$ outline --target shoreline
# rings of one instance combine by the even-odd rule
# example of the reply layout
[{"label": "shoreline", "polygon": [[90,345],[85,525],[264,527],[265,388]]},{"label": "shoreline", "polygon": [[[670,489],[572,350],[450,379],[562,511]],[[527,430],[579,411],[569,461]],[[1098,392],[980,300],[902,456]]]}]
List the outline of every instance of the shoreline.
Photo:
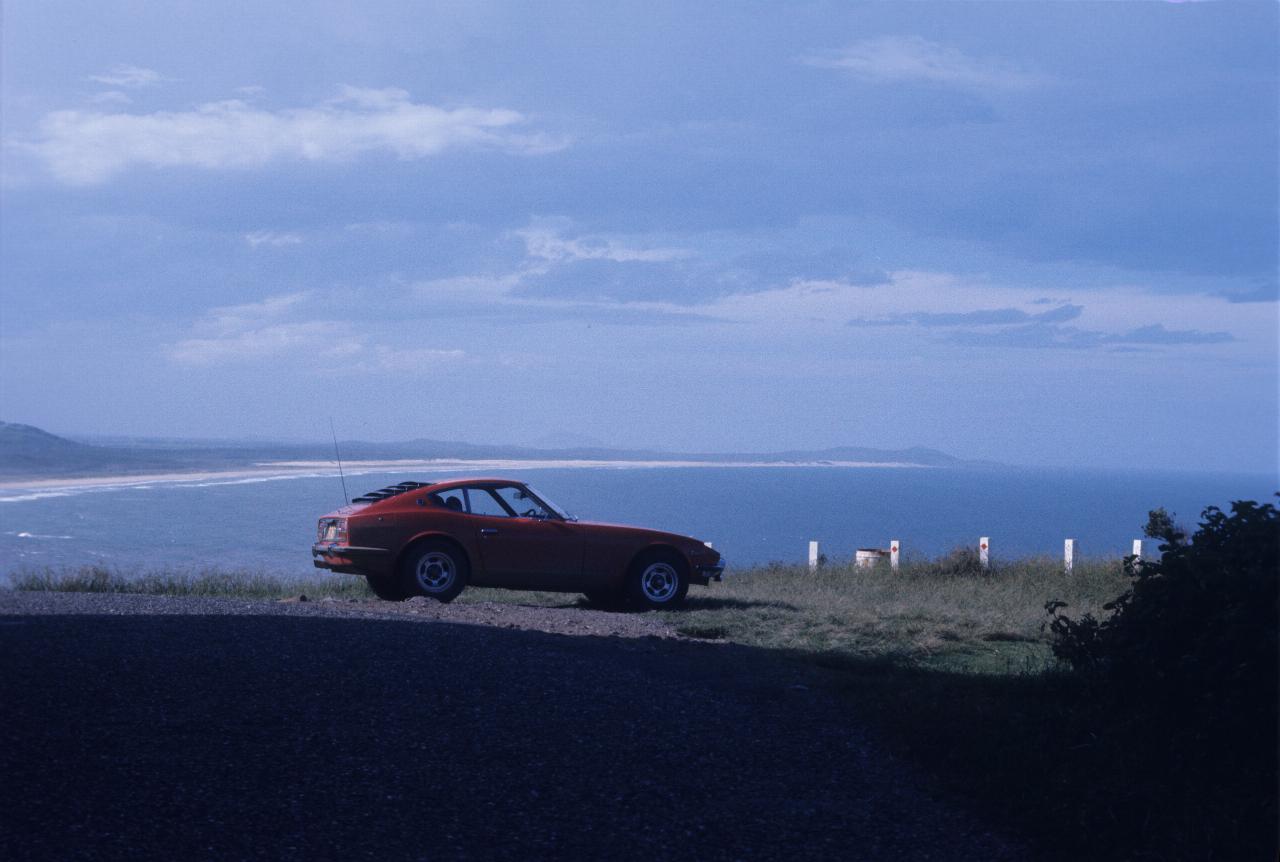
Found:
[{"label": "shoreline", "polygon": [[[623,460],[400,459],[343,461],[343,473],[352,476],[387,474],[401,472],[431,472],[454,473],[474,471],[478,477],[488,471],[544,469],[589,469],[726,468],[883,468],[932,469],[930,465],[907,462],[819,461],[773,461]],[[311,478],[337,478],[340,474],[334,461],[274,461],[257,463],[252,467],[224,470],[201,470],[74,477],[0,479],[0,493],[41,491],[48,493],[137,487],[158,484],[224,484]]]}]

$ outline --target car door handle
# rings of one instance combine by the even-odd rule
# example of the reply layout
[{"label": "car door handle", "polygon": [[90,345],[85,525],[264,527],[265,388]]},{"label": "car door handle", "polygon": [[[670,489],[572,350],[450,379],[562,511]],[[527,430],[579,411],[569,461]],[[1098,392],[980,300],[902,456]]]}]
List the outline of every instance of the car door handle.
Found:
[{"label": "car door handle", "polygon": [[495,528],[481,528],[479,533],[483,536],[492,536],[498,534],[498,530]]}]

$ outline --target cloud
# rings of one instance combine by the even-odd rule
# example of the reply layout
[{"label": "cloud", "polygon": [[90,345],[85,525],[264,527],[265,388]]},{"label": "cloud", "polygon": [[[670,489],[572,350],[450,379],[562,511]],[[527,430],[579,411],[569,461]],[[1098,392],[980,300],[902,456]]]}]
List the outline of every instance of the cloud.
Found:
[{"label": "cloud", "polygon": [[202,331],[223,334],[244,331],[280,318],[310,298],[308,291],[269,297],[259,302],[212,308],[198,324]]},{"label": "cloud", "polygon": [[325,374],[385,373],[404,375],[432,373],[449,364],[495,362],[500,364],[525,361],[517,355],[488,352],[482,358],[450,344],[444,335],[431,347],[395,344],[407,333],[421,330],[406,326],[406,321],[435,322],[467,319],[521,323],[567,321],[588,328],[594,325],[648,326],[659,327],[705,322],[711,319],[661,302],[624,303],[522,298],[508,293],[520,281],[520,275],[457,277],[405,285],[400,296],[388,296],[360,288],[346,293],[341,303],[352,305],[356,311],[340,320],[318,317],[335,302],[336,293],[302,292],[271,297],[258,302],[208,309],[192,326],[187,336],[165,346],[165,354],[178,365],[203,368],[272,363],[298,362]]},{"label": "cloud", "polygon": [[1154,346],[1185,346],[1229,343],[1237,340],[1230,333],[1193,330],[1169,330],[1160,324],[1149,325],[1118,333],[1110,333],[1053,324],[1035,323],[1002,329],[982,331],[970,329],[956,329],[946,337],[950,342],[972,346],[1028,348],[1055,348],[1078,349],[1103,348],[1122,350]]},{"label": "cloud", "polygon": [[359,355],[350,362],[344,364],[341,370],[357,373],[376,372],[423,373],[435,371],[444,365],[465,359],[468,354],[462,349],[440,349],[418,348],[398,349],[382,345],[377,345],[369,349],[362,349]]},{"label": "cloud", "polygon": [[638,262],[653,263],[668,262],[689,257],[690,251],[676,248],[635,248],[627,246],[614,239],[590,236],[568,239],[551,229],[531,227],[514,232],[524,240],[527,253],[532,257],[560,263],[589,260],[603,260],[617,262]]},{"label": "cloud", "polygon": [[527,276],[526,270],[498,275],[464,275],[425,280],[414,284],[411,289],[413,294],[425,300],[438,302],[442,300],[468,300],[490,302],[507,297]]},{"label": "cloud", "polygon": [[1232,303],[1272,303],[1280,301],[1280,282],[1273,278],[1269,281],[1261,280],[1251,287],[1241,290],[1222,291],[1218,295]]},{"label": "cloud", "polygon": [[1046,312],[1031,314],[1016,308],[1006,308],[979,310],[955,313],[938,313],[918,312],[902,315],[906,322],[912,322],[922,326],[965,326],[1004,325],[1031,321],[1040,322],[1059,322],[1072,319],[1079,316],[1084,309],[1079,305],[1064,305]]},{"label": "cloud", "polygon": [[166,79],[157,72],[151,69],[125,64],[116,64],[108,72],[87,76],[89,80],[115,87],[138,88],[156,85]]},{"label": "cloud", "polygon": [[1120,335],[1104,336],[1104,342],[1112,344],[1190,345],[1197,344],[1214,344],[1231,342],[1236,339],[1230,333],[1217,331],[1185,330],[1169,330],[1159,323],[1134,329]]},{"label": "cloud", "polygon": [[1042,323],[1061,323],[1076,319],[1083,313],[1083,306],[1072,304],[1063,304],[1053,309],[1030,316],[1032,320]]},{"label": "cloud", "polygon": [[537,155],[564,147],[566,142],[543,133],[522,133],[515,130],[528,121],[523,114],[509,109],[447,108],[413,102],[407,92],[397,89],[374,90],[343,87],[337,97],[314,106],[270,111],[236,100],[207,103],[188,111],[140,113],[65,110],[49,113],[40,121],[41,137],[27,145],[61,182],[82,185],[100,183],[131,167],[186,167],[214,170],[259,168],[278,160],[324,163],[344,162],[372,152],[388,152],[403,160],[423,159],[456,148],[486,148]]},{"label": "cloud", "polygon": [[89,101],[94,104],[103,105],[126,105],[132,103],[132,98],[124,92],[119,90],[110,90],[97,93],[90,97]]},{"label": "cloud", "polygon": [[[1167,298],[1144,286],[1122,285],[1046,295],[1044,288],[992,283],[985,278],[930,271],[896,270],[871,279],[790,279],[766,288],[708,290],[715,277],[714,263],[688,271],[686,262],[663,265],[568,257],[554,261],[528,253],[524,259],[496,271],[416,281],[408,286],[406,312],[437,318],[477,318],[515,320],[571,319],[591,323],[633,326],[690,323],[763,327],[777,333],[806,331],[816,326],[836,332],[845,327],[916,330],[914,340],[996,347],[1048,347],[1109,349],[1210,345],[1267,338],[1266,327],[1245,309],[1214,297],[1187,298],[1172,308]],[[615,242],[613,247],[646,248],[646,244]],[[551,230],[552,237],[561,240],[575,233]],[[682,297],[676,287],[693,284]]]},{"label": "cloud", "polygon": [[708,322],[717,318],[663,301],[605,299],[533,293],[525,289],[530,279],[553,275],[556,271],[550,265],[530,267],[506,274],[461,276],[433,279],[415,283],[410,288],[410,295],[433,317],[479,317],[526,321],[572,320],[590,324],[659,325]]},{"label": "cloud", "polygon": [[1064,304],[1048,311],[1032,314],[1013,307],[947,313],[915,312],[895,314],[876,319],[855,319],[848,322],[853,326],[870,326],[917,325],[927,327],[982,326],[1006,325],[1031,322],[1042,323],[1060,323],[1078,318],[1083,312],[1083,305]]},{"label": "cloud", "polygon": [[[567,219],[542,220],[536,224],[503,233],[503,240],[518,239],[524,247],[521,253],[500,242],[490,255],[484,271],[424,279],[412,285],[412,294],[438,308],[477,310],[478,304],[491,303],[484,313],[511,313],[518,305],[523,313],[570,314],[575,307],[585,312],[608,305],[628,306],[639,317],[642,309],[657,316],[687,313],[674,307],[704,300],[711,276],[687,261],[693,254],[687,250],[640,240],[573,232]],[[505,265],[494,266],[494,255],[506,258]],[[619,315],[630,313],[614,310]]]},{"label": "cloud", "polygon": [[346,327],[331,321],[289,321],[281,319],[295,312],[310,298],[310,293],[301,292],[267,298],[259,302],[210,309],[193,327],[193,336],[172,344],[169,350],[170,357],[182,364],[201,366],[248,362],[303,351],[316,355],[341,355],[357,351],[361,345],[346,335]]},{"label": "cloud", "polygon": [[272,324],[211,337],[183,339],[170,348],[170,356],[179,363],[200,366],[253,362],[289,354],[305,353],[310,356],[337,358],[359,353],[363,348],[362,342],[345,334],[349,328],[344,324],[328,321],[306,321],[308,322]]},{"label": "cloud", "polygon": [[928,83],[981,91],[994,90],[1016,91],[1030,89],[1041,83],[1040,77],[1010,63],[998,59],[972,57],[954,48],[941,45],[918,36],[885,36],[857,42],[842,50],[822,53],[803,58],[803,62],[811,66],[840,70],[860,79],[876,83]]},{"label": "cloud", "polygon": [[900,312],[873,318],[857,318],[847,321],[850,326],[867,327],[917,326],[944,330],[943,340],[968,346],[1034,348],[1131,348],[1155,346],[1220,344],[1237,340],[1231,333],[1218,331],[1170,330],[1157,323],[1120,332],[1108,332],[1063,325],[1080,317],[1085,310],[1083,305],[1065,303],[1043,312],[1031,313],[1012,307],[1007,307],[956,312]]},{"label": "cloud", "polygon": [[180,340],[168,347],[169,358],[183,365],[206,367],[298,358],[321,363],[318,368],[327,372],[414,372],[435,369],[445,362],[465,358],[465,350],[443,348],[398,348],[358,331],[356,324],[349,320],[285,319],[303,313],[308,303],[323,300],[309,291],[266,298],[259,302],[210,309],[193,325],[191,337]]},{"label": "cloud", "polygon": [[814,242],[813,237],[784,238],[779,233],[755,238],[742,253],[735,254],[726,261],[725,268],[733,271],[743,282],[761,288],[784,282],[824,280],[871,288],[889,284],[892,279],[886,270],[865,260],[863,255],[845,246],[834,244],[811,246]]},{"label": "cloud", "polygon": [[278,247],[301,244],[304,240],[302,236],[296,233],[286,232],[279,232],[263,230],[246,234],[244,238],[250,246],[256,248],[263,245]]}]

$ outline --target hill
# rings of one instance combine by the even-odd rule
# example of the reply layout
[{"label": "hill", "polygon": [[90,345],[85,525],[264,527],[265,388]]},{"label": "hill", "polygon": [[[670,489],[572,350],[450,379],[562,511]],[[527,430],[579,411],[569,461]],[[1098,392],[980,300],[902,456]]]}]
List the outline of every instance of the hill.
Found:
[{"label": "hill", "polygon": [[0,475],[8,477],[63,477],[137,472],[141,469],[169,469],[175,465],[146,451],[96,446],[70,440],[50,433],[34,426],[18,423],[0,422]]},{"label": "hill", "polygon": [[[332,443],[293,443],[250,441],[212,441],[133,438],[102,438],[104,442],[90,443],[71,440],[25,424],[0,422],[0,477],[8,480],[104,476],[146,473],[244,469],[275,461],[330,461],[333,457]],[[694,461],[716,463],[796,462],[801,463],[846,462],[910,464],[937,467],[962,467],[975,465],[933,449],[916,448],[887,450],[857,447],[753,453],[676,453],[659,450],[633,450],[591,446],[546,449],[530,447],[421,439],[399,442],[344,441],[340,445],[343,460],[512,460],[599,461]]]}]

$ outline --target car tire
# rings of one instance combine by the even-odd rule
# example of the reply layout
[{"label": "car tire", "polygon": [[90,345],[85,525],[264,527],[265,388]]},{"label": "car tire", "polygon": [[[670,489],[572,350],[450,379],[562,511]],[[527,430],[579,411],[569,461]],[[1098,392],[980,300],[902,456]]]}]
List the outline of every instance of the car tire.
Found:
[{"label": "car tire", "polygon": [[402,601],[407,597],[400,583],[393,577],[366,575],[366,581],[370,589],[378,599],[389,601]]},{"label": "car tire", "polygon": [[440,541],[432,541],[417,545],[410,549],[401,560],[399,574],[399,585],[407,596],[423,596],[447,603],[457,597],[465,587],[469,574],[469,564],[461,550],[451,543]]},{"label": "car tire", "polygon": [[633,562],[628,573],[626,595],[630,605],[641,610],[667,610],[682,606],[689,587],[689,575],[685,562],[674,554],[661,552],[643,554]]}]

